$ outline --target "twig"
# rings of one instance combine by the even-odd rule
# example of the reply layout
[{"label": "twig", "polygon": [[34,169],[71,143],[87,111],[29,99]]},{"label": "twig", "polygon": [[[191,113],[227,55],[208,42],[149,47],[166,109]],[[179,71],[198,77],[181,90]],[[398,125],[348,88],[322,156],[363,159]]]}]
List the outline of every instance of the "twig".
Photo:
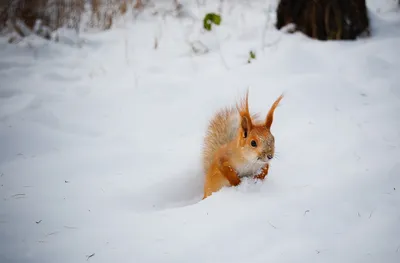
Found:
[{"label": "twig", "polygon": [[48,234],[45,235],[48,236],[55,235],[59,233],[59,231],[54,231],[56,232],[52,232]]},{"label": "twig", "polygon": [[277,229],[277,227],[272,224],[267,220],[267,221],[269,224],[270,225],[275,229]]},{"label": "twig", "polygon": [[[159,43],[162,37],[162,21],[158,21],[158,28],[155,38],[154,45],[154,49],[157,49],[159,45]],[[163,20],[162,17],[161,20]],[[158,20],[160,20],[159,18]]]},{"label": "twig", "polygon": [[217,41],[219,54],[221,59],[222,63],[227,70],[231,70],[230,69],[227,64],[222,54],[221,47],[219,40],[217,36],[216,30],[212,30],[215,36]]},{"label": "twig", "polygon": [[307,215],[305,214],[311,211],[309,210],[307,210],[305,211],[303,216]]},{"label": "twig", "polygon": [[373,209],[370,214],[369,216],[369,220],[371,218],[373,214],[375,209]]},{"label": "twig", "polygon": [[87,262],[91,257],[95,256],[95,253],[94,253],[90,255],[85,256],[87,257]]},{"label": "twig", "polygon": [[127,35],[125,35],[124,39],[125,55],[125,60],[127,65],[130,65],[129,54],[129,43]]},{"label": "twig", "polygon": [[37,221],[34,222],[37,224],[39,224],[43,221],[41,220]]},{"label": "twig", "polygon": [[266,32],[267,31],[270,20],[270,14],[271,4],[269,4],[267,9],[266,12],[266,21],[262,32],[261,47],[262,51],[264,51],[265,44],[265,40]]},{"label": "twig", "polygon": [[26,195],[23,193],[19,193],[21,194],[15,194],[10,197],[15,197],[13,198],[17,197],[21,196],[21,197]]},{"label": "twig", "polygon": [[159,38],[155,37],[154,44],[153,48],[156,49],[158,48],[158,39]]}]

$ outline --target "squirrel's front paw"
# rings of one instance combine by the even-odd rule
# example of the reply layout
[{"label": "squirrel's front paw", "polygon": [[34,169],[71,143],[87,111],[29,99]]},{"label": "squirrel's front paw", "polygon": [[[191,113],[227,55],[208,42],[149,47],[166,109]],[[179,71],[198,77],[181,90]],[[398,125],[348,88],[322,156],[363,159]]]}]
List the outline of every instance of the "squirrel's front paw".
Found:
[{"label": "squirrel's front paw", "polygon": [[269,164],[268,164],[260,170],[254,177],[254,179],[257,179],[264,180],[268,173],[269,168]]}]

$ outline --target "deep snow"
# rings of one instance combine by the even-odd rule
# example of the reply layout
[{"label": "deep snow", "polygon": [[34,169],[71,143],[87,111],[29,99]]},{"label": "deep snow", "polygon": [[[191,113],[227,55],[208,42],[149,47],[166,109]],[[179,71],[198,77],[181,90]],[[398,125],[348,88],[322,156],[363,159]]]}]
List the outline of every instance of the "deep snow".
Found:
[{"label": "deep snow", "polygon": [[[300,34],[286,35],[273,29],[275,1],[223,2],[222,25],[209,33],[201,33],[201,21],[167,16],[164,21],[151,15],[151,9],[134,20],[120,21],[119,27],[109,32],[83,34],[84,43],[79,47],[66,44],[49,44],[33,38],[16,46],[7,44],[6,37],[0,40],[0,262],[60,263],[95,262],[230,262],[381,262],[400,262],[400,17],[392,1],[370,1],[373,37],[355,42],[321,42],[308,39]],[[208,120],[219,107],[235,103],[250,86],[250,109],[265,114],[276,97],[283,93],[285,97],[276,111],[272,131],[275,136],[278,155],[272,163],[268,179],[263,184],[248,180],[236,188],[224,189],[202,202],[203,176],[200,157],[202,140]],[[205,6],[184,2],[186,15],[200,18],[208,11],[215,11],[219,4],[209,1]],[[188,42],[200,41],[210,49],[208,54],[194,55]],[[256,51],[257,59],[246,65],[250,49]],[[158,38],[158,49],[154,49],[154,38]]]}]

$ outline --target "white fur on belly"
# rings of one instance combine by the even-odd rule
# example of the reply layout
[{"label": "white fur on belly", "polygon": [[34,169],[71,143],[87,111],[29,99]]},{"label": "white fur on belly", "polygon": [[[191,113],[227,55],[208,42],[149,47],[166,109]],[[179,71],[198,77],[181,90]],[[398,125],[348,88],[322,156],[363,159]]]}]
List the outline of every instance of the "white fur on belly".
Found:
[{"label": "white fur on belly", "polygon": [[242,165],[238,167],[236,167],[236,170],[240,178],[253,176],[259,173],[260,173],[261,169],[266,165],[266,163],[256,161],[258,162],[256,162],[252,164]]}]

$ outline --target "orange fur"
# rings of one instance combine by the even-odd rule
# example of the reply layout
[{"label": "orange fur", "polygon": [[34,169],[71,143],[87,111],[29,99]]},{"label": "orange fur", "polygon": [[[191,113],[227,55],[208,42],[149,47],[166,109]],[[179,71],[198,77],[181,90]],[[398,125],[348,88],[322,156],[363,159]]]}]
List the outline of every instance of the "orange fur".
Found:
[{"label": "orange fur", "polygon": [[283,95],[280,95],[273,104],[270,109],[267,115],[266,120],[266,125],[269,130],[271,126],[272,125],[274,112],[279,103],[283,97]]},{"label": "orange fur", "polygon": [[264,180],[268,173],[269,168],[269,164],[266,165],[266,166],[261,169],[261,172],[255,175],[254,178],[262,180]]},{"label": "orange fur", "polygon": [[245,97],[236,107],[224,108],[218,112],[210,122],[205,139],[203,154],[203,165],[205,172],[204,199],[224,187],[235,186],[239,185],[242,177],[251,177],[263,180],[267,176],[269,168],[269,161],[274,157],[275,146],[274,137],[270,131],[273,120],[273,115],[275,110],[283,96],[282,95],[274,102],[269,111],[264,122],[255,121],[256,115],[250,115],[248,100],[248,90]]}]

